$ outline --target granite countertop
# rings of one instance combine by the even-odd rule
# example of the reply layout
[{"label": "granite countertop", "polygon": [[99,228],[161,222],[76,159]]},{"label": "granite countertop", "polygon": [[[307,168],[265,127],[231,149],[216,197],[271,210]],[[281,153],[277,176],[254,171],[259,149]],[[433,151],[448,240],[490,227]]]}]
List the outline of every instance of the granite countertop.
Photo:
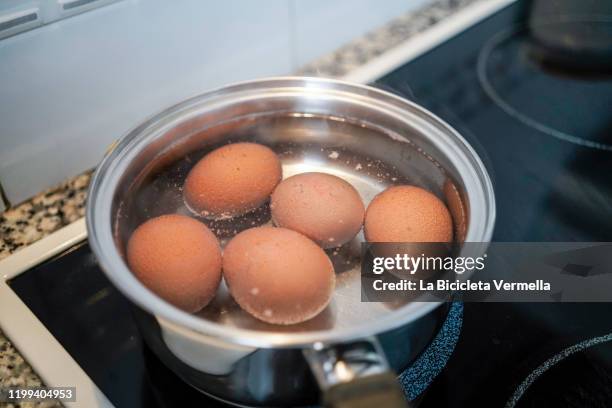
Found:
[{"label": "granite countertop", "polygon": [[[88,171],[68,180],[56,187],[48,190],[19,205],[0,214],[0,260],[64,226],[84,216],[87,189],[92,171]],[[435,0],[422,8],[399,16],[383,26],[364,35],[347,44],[334,52],[319,59],[298,70],[297,74],[333,77],[339,77],[368,62],[414,35],[432,26],[462,8],[479,0]],[[42,381],[0,330],[0,388],[12,386],[42,386]],[[25,402],[20,404],[4,404],[0,403],[0,407],[58,407],[62,405],[55,402],[34,403]]]}]

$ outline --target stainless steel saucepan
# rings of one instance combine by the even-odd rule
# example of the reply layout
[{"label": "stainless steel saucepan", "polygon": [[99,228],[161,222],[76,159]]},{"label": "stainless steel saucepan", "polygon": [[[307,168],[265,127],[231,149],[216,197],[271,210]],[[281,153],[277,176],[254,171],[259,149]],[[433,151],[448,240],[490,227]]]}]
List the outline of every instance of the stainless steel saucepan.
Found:
[{"label": "stainless steel saucepan", "polygon": [[[495,204],[491,181],[479,157],[457,132],[425,109],[402,98],[371,87],[324,79],[290,77],[257,80],[229,86],[188,100],[158,114],[127,134],[101,162],[91,184],[87,209],[87,224],[90,244],[106,276],[135,304],[135,315],[147,345],[184,380],[208,395],[234,404],[252,406],[304,406],[322,403],[328,406],[402,406],[404,402],[393,373],[403,369],[425,348],[443,321],[448,308],[436,302],[378,303],[360,301],[360,245],[362,234],[342,248],[328,251],[337,272],[337,286],[329,308],[310,321],[286,327],[266,324],[247,315],[233,301],[223,287],[213,302],[198,314],[190,314],[175,308],[147,289],[128,269],[124,256],[125,243],[134,229],[147,218],[168,213],[190,214],[182,199],[182,184],[190,168],[208,151],[232,141],[254,141],[272,147],[282,160],[284,177],[306,171],[320,171],[338,175],[354,185],[366,203],[389,185],[407,183],[423,186],[447,202],[452,212],[458,241],[489,242],[495,220]],[[224,243],[242,229],[270,222],[269,211],[265,208],[233,220],[205,221]]]}]

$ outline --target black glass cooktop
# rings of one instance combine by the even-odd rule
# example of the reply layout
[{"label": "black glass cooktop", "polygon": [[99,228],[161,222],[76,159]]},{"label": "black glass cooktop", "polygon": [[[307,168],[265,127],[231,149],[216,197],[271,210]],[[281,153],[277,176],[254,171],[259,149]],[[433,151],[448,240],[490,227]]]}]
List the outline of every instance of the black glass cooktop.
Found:
[{"label": "black glass cooktop", "polygon": [[495,241],[610,241],[612,237],[612,71],[596,74],[577,71],[553,71],[535,57],[537,40],[531,38],[529,26],[538,27],[538,22],[528,23],[529,2],[519,2],[379,80],[384,87],[415,101],[431,110],[453,126],[470,142],[486,164],[494,182],[498,217],[494,237]]},{"label": "black glass cooktop", "polygon": [[[498,213],[494,241],[610,241],[612,237],[612,72],[609,65],[584,69],[579,65],[556,64],[555,53],[568,54],[568,50],[548,47],[543,38],[564,33],[579,57],[581,36],[572,37],[578,23],[600,32],[612,33],[611,20],[580,18],[547,18],[540,21],[531,15],[531,2],[518,2],[415,60],[401,67],[378,81],[385,88],[415,101],[431,110],[458,130],[478,152],[493,178]],[[421,406],[475,407],[612,407],[612,335],[611,304],[503,304],[466,304],[462,334],[455,352],[443,372],[429,388]],[[586,43],[584,59],[593,51]],[[612,42],[608,41],[608,53],[612,53]]]},{"label": "black glass cooktop", "polygon": [[[606,49],[593,51],[593,42],[580,45],[585,36],[577,35],[573,41],[548,41],[552,38],[570,38],[586,24],[599,34],[609,32],[606,20],[588,21],[572,19],[536,21],[530,17],[531,3],[519,1],[384,77],[375,84],[424,105],[456,128],[479,153],[493,178],[497,204],[496,241],[612,241],[612,77],[609,66],[598,66],[592,54],[603,55]],[[419,401],[419,407],[603,407],[612,405],[612,304],[479,304],[471,303],[464,306],[461,333],[453,355]],[[11,285],[63,345],[71,343],[69,351],[115,405],[123,407],[183,406],[199,403],[212,407],[216,404],[180,382],[144,347],[129,314],[129,305],[100,272],[86,243],[12,280]]]}]

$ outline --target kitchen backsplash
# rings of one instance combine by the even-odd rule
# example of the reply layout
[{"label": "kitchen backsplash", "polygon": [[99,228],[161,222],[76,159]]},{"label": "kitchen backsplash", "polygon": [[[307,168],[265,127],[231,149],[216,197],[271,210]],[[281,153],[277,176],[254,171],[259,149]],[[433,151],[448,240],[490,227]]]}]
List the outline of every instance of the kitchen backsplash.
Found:
[{"label": "kitchen backsplash", "polygon": [[[0,27],[21,11],[38,10],[37,27],[0,40],[0,180],[9,202],[17,204],[45,188],[95,165],[111,143],[147,117],[186,98],[228,83],[257,77],[290,74],[308,62],[377,27],[396,16],[421,6],[430,0],[366,0],[326,2],[322,0],[270,0],[263,2],[236,0],[213,3],[196,0],[172,1],[158,0],[88,1],[50,0],[24,1],[6,0],[0,4]],[[65,4],[73,4],[68,10],[90,10],[71,17],[60,15]],[[351,24],[337,24],[350,19]]]}]

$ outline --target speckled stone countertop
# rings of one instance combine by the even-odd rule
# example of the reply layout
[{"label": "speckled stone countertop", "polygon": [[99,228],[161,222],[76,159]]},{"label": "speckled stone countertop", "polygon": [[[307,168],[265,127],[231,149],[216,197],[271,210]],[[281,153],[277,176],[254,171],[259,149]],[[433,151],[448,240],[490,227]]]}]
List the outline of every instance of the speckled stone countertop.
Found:
[{"label": "speckled stone countertop", "polygon": [[[0,260],[64,226],[84,216],[86,192],[91,175],[89,171],[68,180],[56,187],[41,193],[30,200],[0,214]],[[297,74],[333,77],[339,77],[364,64],[404,41],[413,35],[430,27],[462,8],[479,0],[437,0],[427,4],[422,8],[397,17],[381,27],[347,44],[334,52],[319,59],[298,70]],[[0,388],[12,386],[39,386],[43,383],[29,365],[20,355],[8,339],[0,332]],[[58,407],[62,405],[55,402],[34,403],[27,402],[19,404],[4,404],[0,403],[0,407],[12,408],[21,407]]]}]

